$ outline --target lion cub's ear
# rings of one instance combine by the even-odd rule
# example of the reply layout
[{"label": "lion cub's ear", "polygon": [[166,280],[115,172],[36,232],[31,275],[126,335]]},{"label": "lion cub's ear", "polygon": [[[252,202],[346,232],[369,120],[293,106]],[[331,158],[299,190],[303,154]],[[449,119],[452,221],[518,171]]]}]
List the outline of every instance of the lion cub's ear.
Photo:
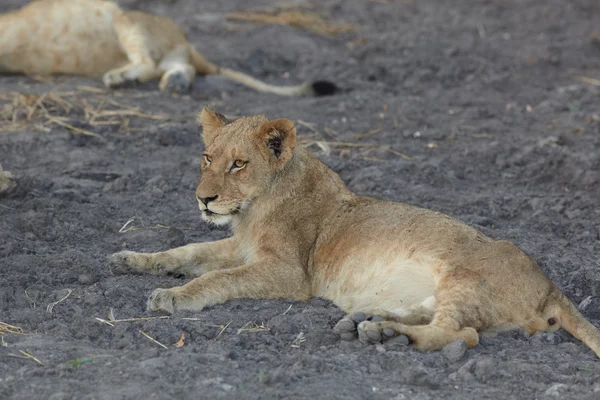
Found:
[{"label": "lion cub's ear", "polygon": [[257,133],[257,138],[262,144],[261,149],[264,149],[268,157],[276,168],[281,169],[291,158],[297,141],[296,132],[296,128],[291,120],[283,118],[268,121],[262,124]]},{"label": "lion cub's ear", "polygon": [[203,129],[202,137],[205,144],[210,143],[217,135],[219,129],[229,123],[229,122],[223,115],[205,107],[200,113],[197,118],[198,122],[202,125]]}]

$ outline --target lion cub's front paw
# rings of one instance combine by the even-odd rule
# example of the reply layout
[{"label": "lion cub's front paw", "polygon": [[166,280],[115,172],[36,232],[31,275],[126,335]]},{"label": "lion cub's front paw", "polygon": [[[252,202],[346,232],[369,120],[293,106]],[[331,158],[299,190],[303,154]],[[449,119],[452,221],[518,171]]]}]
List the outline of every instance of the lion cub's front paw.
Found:
[{"label": "lion cub's front paw", "polygon": [[176,298],[178,296],[175,289],[165,289],[159,288],[155,289],[148,299],[147,306],[148,311],[163,311],[171,314],[175,312],[177,308],[176,304],[177,302]]},{"label": "lion cub's front paw", "polygon": [[122,252],[115,253],[107,257],[111,267],[112,271],[117,274],[126,274],[135,272],[139,272],[139,265],[138,259],[140,254],[135,252],[129,251],[120,251]]}]

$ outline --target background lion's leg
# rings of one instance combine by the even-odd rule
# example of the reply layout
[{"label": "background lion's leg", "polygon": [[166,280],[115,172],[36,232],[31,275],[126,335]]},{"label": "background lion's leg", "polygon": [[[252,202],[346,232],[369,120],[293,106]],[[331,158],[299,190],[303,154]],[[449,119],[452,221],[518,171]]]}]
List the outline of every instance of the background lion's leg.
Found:
[{"label": "background lion's leg", "polygon": [[159,67],[160,71],[165,71],[161,79],[159,86],[160,90],[168,90],[179,93],[187,91],[193,83],[196,75],[196,70],[190,63],[189,48],[188,44],[178,46],[178,47],[161,60]]},{"label": "background lion's leg", "polygon": [[115,87],[131,81],[144,82],[161,77],[162,71],[158,69],[150,53],[145,32],[124,15],[120,15],[114,19],[113,24],[115,30],[117,34],[120,46],[127,56],[129,63],[124,66],[106,72],[103,77],[104,84],[108,87]]},{"label": "background lion's leg", "polygon": [[233,238],[229,238],[220,241],[201,243],[195,243],[161,252],[151,253],[140,253],[129,251],[124,251],[111,255],[109,259],[116,273],[147,273],[157,275],[199,276],[209,271],[239,266],[242,262],[237,253],[237,244]]}]

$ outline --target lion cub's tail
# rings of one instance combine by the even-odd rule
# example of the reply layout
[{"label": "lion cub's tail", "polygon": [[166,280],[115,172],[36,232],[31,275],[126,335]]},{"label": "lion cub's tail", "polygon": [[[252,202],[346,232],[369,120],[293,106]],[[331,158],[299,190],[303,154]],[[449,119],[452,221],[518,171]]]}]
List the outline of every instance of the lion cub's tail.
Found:
[{"label": "lion cub's tail", "polygon": [[576,338],[580,340],[596,353],[597,356],[600,357],[600,330],[588,321],[579,311],[575,306],[561,291],[560,294],[557,298],[557,314],[560,326]]},{"label": "lion cub's tail", "polygon": [[241,72],[226,68],[221,68],[207,60],[190,45],[191,61],[198,74],[215,75],[219,75],[244,85],[261,92],[271,93],[284,96],[324,96],[334,94],[338,89],[335,84],[327,81],[321,81],[309,82],[295,86],[284,86],[272,85],[261,81],[251,76]]}]

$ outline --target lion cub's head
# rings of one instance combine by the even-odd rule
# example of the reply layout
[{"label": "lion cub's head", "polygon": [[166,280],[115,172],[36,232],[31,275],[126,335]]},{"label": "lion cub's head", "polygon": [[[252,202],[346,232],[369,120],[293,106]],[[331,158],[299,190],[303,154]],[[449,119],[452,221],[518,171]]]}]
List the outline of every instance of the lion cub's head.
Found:
[{"label": "lion cub's head", "polygon": [[203,220],[219,225],[229,224],[234,216],[247,210],[254,200],[270,189],[273,180],[292,158],[296,142],[296,130],[293,123],[287,119],[279,119],[269,120],[262,116],[245,117],[230,122],[224,116],[204,107],[198,118],[203,128],[203,137],[205,149],[201,162],[201,170],[200,181],[196,191],[196,195]]}]

